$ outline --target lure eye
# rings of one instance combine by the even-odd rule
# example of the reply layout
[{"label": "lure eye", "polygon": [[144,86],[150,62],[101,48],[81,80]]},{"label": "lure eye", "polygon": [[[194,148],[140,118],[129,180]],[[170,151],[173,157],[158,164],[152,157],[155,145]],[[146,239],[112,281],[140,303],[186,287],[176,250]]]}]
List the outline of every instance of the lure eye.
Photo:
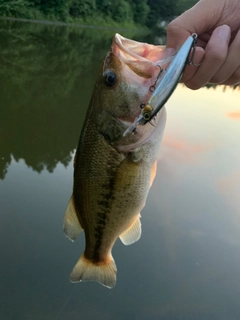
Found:
[{"label": "lure eye", "polygon": [[152,112],[153,108],[148,104],[144,106],[143,110],[142,115],[144,119],[144,120],[148,121],[151,117]]},{"label": "lure eye", "polygon": [[106,86],[111,87],[115,85],[117,81],[117,77],[115,73],[113,71],[109,70],[105,72],[103,76],[104,78],[104,82]]},{"label": "lure eye", "polygon": [[149,120],[150,118],[150,113],[145,112],[144,114],[143,112],[143,116],[144,120]]}]

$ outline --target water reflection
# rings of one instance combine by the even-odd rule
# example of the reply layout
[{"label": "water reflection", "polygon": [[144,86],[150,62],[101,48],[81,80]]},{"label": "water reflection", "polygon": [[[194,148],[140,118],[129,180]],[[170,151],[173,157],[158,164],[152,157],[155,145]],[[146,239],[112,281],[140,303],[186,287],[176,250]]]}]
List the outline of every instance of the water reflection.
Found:
[{"label": "water reflection", "polygon": [[59,161],[65,165],[71,160],[70,153],[75,147],[89,101],[95,79],[100,67],[101,61],[109,48],[114,31],[79,29],[4,21],[0,21],[1,48],[0,61],[0,80],[1,84],[0,91],[1,104],[0,113],[0,135],[5,138],[0,140],[0,178],[4,178],[11,161],[11,155],[15,160],[24,159],[27,165],[40,172],[46,167],[51,173]]},{"label": "water reflection", "polygon": [[117,241],[113,252],[118,268],[118,283],[112,291],[94,283],[83,283],[74,285],[69,282],[69,273],[84,247],[83,234],[73,245],[62,233],[62,220],[72,187],[72,156],[85,114],[95,77],[102,58],[109,47],[111,35],[106,37],[97,31],[67,29],[62,27],[1,23],[1,43],[0,96],[0,148],[1,174],[5,179],[0,181],[0,250],[1,254],[0,275],[0,319],[15,320],[64,320],[121,319],[202,320],[235,320],[240,318],[239,303],[240,230],[239,197],[240,178],[239,119],[239,91],[203,89],[195,92],[179,86],[167,105],[168,119],[159,159],[157,176],[142,214],[143,236],[136,244],[127,247]]},{"label": "water reflection", "polygon": [[229,112],[225,115],[228,115],[226,116],[233,119],[240,120],[240,111],[235,111],[237,112]]}]

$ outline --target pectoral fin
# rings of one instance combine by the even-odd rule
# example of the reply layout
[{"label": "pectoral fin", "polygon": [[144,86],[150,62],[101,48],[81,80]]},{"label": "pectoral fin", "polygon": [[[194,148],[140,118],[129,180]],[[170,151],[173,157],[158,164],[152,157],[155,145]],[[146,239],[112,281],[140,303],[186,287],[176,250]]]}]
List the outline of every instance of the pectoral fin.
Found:
[{"label": "pectoral fin", "polygon": [[156,175],[157,167],[157,160],[153,163],[151,171],[150,183],[150,187],[151,187]]},{"label": "pectoral fin", "polygon": [[73,200],[73,197],[71,197],[67,207],[65,215],[64,220],[63,228],[66,235],[66,236],[70,238],[70,240],[75,241],[78,236],[83,229],[80,224],[78,219],[77,216]]},{"label": "pectoral fin", "polygon": [[141,229],[140,214],[138,214],[137,217],[128,229],[122,234],[121,234],[119,238],[120,238],[124,245],[129,245],[137,241],[138,241],[141,236]]}]

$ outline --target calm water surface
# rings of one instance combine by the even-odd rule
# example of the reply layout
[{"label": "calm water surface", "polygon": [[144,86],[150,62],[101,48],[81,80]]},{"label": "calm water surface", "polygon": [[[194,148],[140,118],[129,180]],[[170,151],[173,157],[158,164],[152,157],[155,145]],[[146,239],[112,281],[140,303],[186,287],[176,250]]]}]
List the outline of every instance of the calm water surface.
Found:
[{"label": "calm water surface", "polygon": [[[166,320],[240,320],[240,193],[240,91],[204,88],[194,93],[180,85],[167,104],[168,119],[159,159],[157,175],[142,214],[143,235],[135,245],[127,247],[118,241],[114,247],[113,253],[118,269],[117,286],[110,290],[96,283],[71,284],[68,276],[84,248],[83,233],[74,244],[66,238],[62,230],[63,215],[72,190],[73,156],[96,76],[102,59],[109,48],[114,31],[78,29],[0,21],[0,28],[0,198],[0,250],[1,254],[0,273],[0,320],[120,320],[124,319],[135,320],[157,319]],[[120,32],[125,36],[144,41],[151,41],[125,32]]]}]

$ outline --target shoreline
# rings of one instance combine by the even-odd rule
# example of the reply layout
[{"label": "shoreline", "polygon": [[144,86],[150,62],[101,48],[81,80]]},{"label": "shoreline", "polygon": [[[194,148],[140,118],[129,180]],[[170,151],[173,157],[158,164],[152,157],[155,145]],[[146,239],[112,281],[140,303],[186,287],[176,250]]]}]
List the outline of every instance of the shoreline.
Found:
[{"label": "shoreline", "polygon": [[30,19],[22,18],[8,17],[0,16],[0,20],[4,20],[15,21],[30,23],[41,24],[51,25],[60,26],[65,26],[83,28],[94,29],[111,30],[115,30],[113,29],[120,30],[129,31],[140,32],[144,32],[145,30],[146,34],[148,30],[144,29],[137,28],[135,29],[128,29],[128,28],[112,26],[113,27],[107,26],[88,25],[86,24],[75,23],[56,21],[45,20],[35,19]]}]

